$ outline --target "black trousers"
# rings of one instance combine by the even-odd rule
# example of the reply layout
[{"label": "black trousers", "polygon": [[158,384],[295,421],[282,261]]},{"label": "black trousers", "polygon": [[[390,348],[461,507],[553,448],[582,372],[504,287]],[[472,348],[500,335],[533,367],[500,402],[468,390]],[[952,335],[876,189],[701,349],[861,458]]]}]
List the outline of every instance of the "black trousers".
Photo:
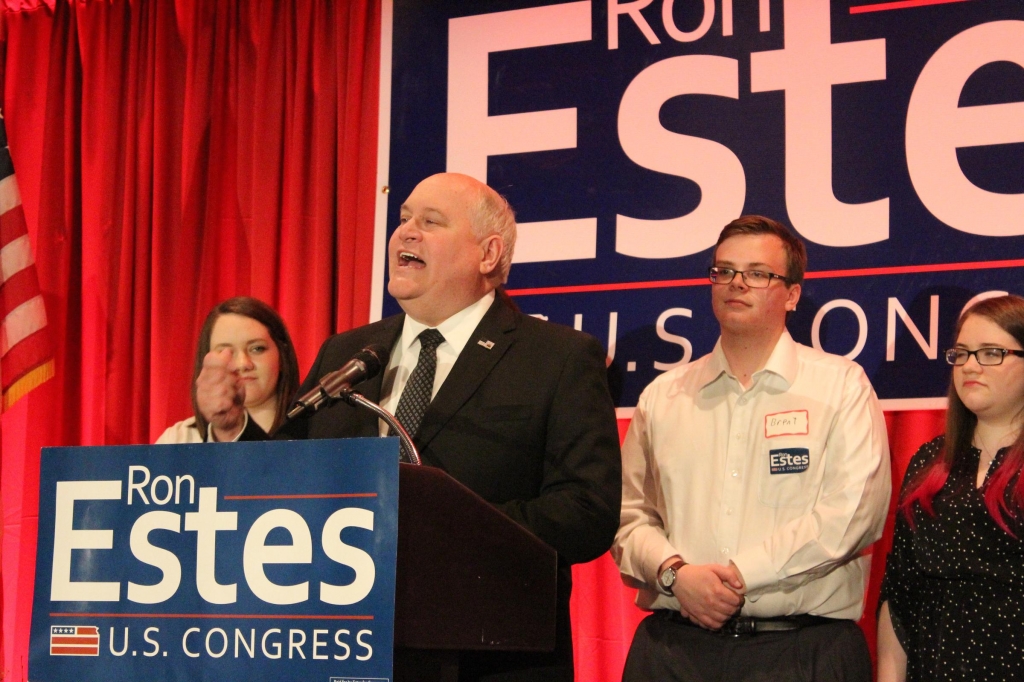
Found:
[{"label": "black trousers", "polygon": [[633,640],[623,674],[623,682],[679,681],[684,682],[731,682],[735,681],[766,682],[872,682],[872,673],[870,656],[862,631],[852,620],[842,620],[786,632],[733,636],[718,634],[676,621],[657,611],[640,623]]}]

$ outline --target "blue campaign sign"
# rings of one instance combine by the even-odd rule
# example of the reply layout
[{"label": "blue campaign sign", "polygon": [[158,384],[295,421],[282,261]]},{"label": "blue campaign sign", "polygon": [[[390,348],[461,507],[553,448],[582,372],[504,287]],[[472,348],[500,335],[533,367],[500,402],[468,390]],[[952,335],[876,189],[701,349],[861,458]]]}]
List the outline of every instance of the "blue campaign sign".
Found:
[{"label": "blue campaign sign", "polygon": [[[421,178],[446,170],[472,174],[507,196],[521,224],[508,289],[524,312],[582,329],[607,342],[618,406],[633,407],[642,388],[669,366],[710,352],[718,336],[706,279],[713,244],[723,225],[742,214],[763,214],[790,224],[808,245],[810,273],[789,329],[797,341],[853,358],[862,364],[888,408],[930,407],[944,394],[950,373],[942,358],[962,307],[987,292],[1024,293],[1024,9],[1021,0],[880,2],[823,0],[587,0],[561,3],[532,0],[392,0],[385,15],[383,90],[386,94],[382,178],[390,192],[377,225],[383,240],[396,228],[401,204]],[[380,314],[399,311],[386,291],[381,261]]]},{"label": "blue campaign sign", "polygon": [[28,676],[35,682],[80,681],[263,680],[389,680],[392,674],[398,493],[398,439],[338,440],[86,448],[44,448],[42,455],[38,549]]}]

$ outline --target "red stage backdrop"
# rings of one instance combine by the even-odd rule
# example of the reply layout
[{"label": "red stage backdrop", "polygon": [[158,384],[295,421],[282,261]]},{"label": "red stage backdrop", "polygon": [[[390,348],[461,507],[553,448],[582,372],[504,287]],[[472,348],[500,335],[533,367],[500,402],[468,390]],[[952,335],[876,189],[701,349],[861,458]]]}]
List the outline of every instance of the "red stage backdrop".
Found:
[{"label": "red stage backdrop", "polygon": [[[376,187],[380,7],[374,0],[278,2],[104,0],[88,2],[6,0],[3,107],[50,325],[54,331],[56,376],[4,414],[2,435],[4,680],[25,680],[35,546],[39,449],[43,446],[145,443],[189,412],[188,388],[195,338],[202,319],[215,302],[240,293],[258,296],[280,309],[293,334],[304,371],[326,335],[368,321]],[[639,617],[608,556],[576,569],[573,611],[579,680],[616,680]],[[940,431],[940,413],[888,414],[896,482],[916,446]],[[876,551],[874,592],[883,561]]]},{"label": "red stage backdrop", "polygon": [[2,483],[4,522],[3,554],[5,670],[11,680],[24,680],[35,546],[39,449],[43,446],[149,443],[168,425],[188,415],[192,358],[200,322],[217,300],[248,293],[275,305],[289,324],[304,371],[327,334],[368,320],[376,155],[380,9],[377,2],[178,1],[120,0],[88,2],[8,0],[4,16],[6,61],[3,97],[11,147],[56,349],[56,376],[3,415]]}]

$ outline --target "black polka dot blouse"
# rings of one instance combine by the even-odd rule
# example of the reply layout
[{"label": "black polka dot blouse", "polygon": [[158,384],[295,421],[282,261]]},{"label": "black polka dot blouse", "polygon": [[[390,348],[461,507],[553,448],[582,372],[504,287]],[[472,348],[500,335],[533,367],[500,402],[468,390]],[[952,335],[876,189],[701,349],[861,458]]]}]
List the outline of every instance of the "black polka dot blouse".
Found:
[{"label": "black polka dot blouse", "polygon": [[[1000,682],[1024,679],[1024,542],[1009,535],[995,523],[984,504],[983,495],[988,477],[980,490],[975,486],[981,451],[974,448],[956,459],[947,482],[934,499],[934,518],[918,508],[915,514],[916,527],[913,531],[902,513],[897,514],[893,547],[888,557],[880,602],[888,601],[895,632],[908,657],[907,680],[912,681],[970,680]],[[944,441],[942,436],[922,446],[911,461],[903,483],[904,487],[938,454]],[[1024,523],[1018,521],[1010,526],[1018,538],[1024,537]],[[1006,449],[998,453],[988,472],[994,472],[1007,453]]]}]

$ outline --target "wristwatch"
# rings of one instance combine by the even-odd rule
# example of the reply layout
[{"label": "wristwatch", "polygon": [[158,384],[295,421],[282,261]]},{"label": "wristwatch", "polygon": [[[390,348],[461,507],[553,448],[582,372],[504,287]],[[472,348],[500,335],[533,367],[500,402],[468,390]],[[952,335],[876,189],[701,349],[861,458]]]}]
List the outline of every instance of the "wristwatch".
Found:
[{"label": "wristwatch", "polygon": [[668,596],[673,596],[672,587],[674,586],[677,576],[677,571],[686,565],[681,558],[662,570],[658,577],[658,585],[662,592]]}]

